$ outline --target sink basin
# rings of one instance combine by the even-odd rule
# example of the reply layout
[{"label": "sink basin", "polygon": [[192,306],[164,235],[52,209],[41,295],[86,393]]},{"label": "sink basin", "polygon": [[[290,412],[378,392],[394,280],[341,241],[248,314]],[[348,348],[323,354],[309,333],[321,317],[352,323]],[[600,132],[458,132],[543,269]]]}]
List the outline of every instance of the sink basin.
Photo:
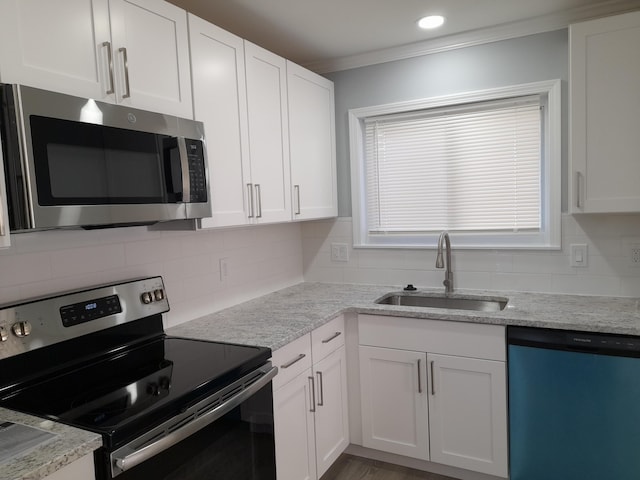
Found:
[{"label": "sink basin", "polygon": [[405,306],[412,306],[430,308],[457,309],[490,312],[495,312],[503,310],[506,306],[508,302],[508,298],[499,297],[463,296],[455,296],[412,294],[390,293],[377,300],[375,303],[379,304]]}]

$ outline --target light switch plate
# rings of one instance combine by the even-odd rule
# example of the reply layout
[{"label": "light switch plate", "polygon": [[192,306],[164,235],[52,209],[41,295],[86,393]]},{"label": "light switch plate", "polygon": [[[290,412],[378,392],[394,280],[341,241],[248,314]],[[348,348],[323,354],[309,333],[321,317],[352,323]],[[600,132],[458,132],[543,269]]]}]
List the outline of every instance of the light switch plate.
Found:
[{"label": "light switch plate", "polygon": [[588,267],[588,248],[587,244],[570,244],[570,262],[571,266],[576,267]]}]

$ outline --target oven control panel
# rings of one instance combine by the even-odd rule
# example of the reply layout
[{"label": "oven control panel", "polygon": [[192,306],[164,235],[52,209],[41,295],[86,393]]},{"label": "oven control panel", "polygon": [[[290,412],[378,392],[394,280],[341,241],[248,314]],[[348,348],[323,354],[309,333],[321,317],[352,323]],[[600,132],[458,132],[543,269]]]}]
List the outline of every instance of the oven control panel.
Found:
[{"label": "oven control panel", "polygon": [[111,315],[121,313],[122,309],[118,295],[110,295],[110,296],[99,298],[64,306],[60,308],[60,315],[63,325],[67,327],[94,320]]},{"label": "oven control panel", "polygon": [[60,294],[53,296],[23,301],[14,305],[0,306],[0,359],[5,358],[130,322],[165,313],[170,310],[162,277],[150,277],[114,284],[104,285]]}]

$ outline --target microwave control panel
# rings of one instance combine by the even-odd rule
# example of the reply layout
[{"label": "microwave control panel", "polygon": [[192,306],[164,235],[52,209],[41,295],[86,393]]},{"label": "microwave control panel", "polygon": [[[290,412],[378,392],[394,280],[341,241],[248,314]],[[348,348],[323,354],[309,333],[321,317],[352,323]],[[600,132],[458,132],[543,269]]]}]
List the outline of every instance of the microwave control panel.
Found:
[{"label": "microwave control panel", "polygon": [[207,192],[203,143],[199,140],[185,139],[189,169],[190,193],[190,202],[197,203],[206,202],[208,197]]}]

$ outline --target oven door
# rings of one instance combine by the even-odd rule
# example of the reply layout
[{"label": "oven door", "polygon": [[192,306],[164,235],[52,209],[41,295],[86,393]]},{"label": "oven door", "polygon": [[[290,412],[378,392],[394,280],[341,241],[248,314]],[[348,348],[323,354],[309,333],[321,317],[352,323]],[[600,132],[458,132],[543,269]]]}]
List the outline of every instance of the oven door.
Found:
[{"label": "oven door", "polygon": [[241,480],[275,480],[276,476],[273,419],[272,379],[278,371],[269,363],[221,391],[197,403],[178,416],[153,429],[126,445],[112,452],[98,451],[98,479],[139,480],[202,480],[214,478]]}]

